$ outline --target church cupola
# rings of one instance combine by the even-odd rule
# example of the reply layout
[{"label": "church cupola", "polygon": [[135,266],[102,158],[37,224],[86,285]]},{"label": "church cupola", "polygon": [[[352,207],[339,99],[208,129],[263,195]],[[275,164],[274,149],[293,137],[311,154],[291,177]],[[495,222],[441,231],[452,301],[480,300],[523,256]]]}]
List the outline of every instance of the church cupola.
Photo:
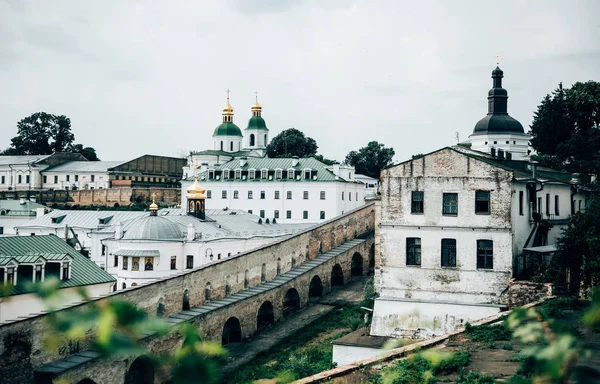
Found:
[{"label": "church cupola", "polygon": [[508,94],[507,90],[502,87],[503,71],[497,66],[492,72],[492,87],[488,92],[488,112],[486,116],[476,123],[471,137],[471,149],[492,154],[499,153],[503,154],[508,153],[509,158],[515,160],[525,160],[528,155],[528,144],[530,136],[525,133],[522,124],[508,114],[507,108]]},{"label": "church cupola", "polygon": [[262,106],[259,104],[256,92],[255,103],[251,108],[252,115],[244,132],[245,140],[245,148],[254,150],[259,149],[265,149],[268,144],[268,129],[262,115]]},{"label": "church cupola", "polygon": [[158,210],[158,206],[155,202],[155,197],[153,193],[152,200],[152,204],[149,206],[150,216],[157,216]]},{"label": "church cupola", "polygon": [[234,110],[230,103],[229,94],[229,90],[227,90],[227,101],[222,113],[222,123],[214,130],[213,137],[213,142],[214,144],[213,149],[231,153],[240,151],[243,136],[240,128],[233,123]]},{"label": "church cupola", "polygon": [[187,214],[196,217],[200,219],[205,219],[205,198],[206,200],[205,190],[198,182],[197,166],[195,163],[194,167],[195,171],[194,180],[193,184],[187,189],[186,200],[187,198]]}]

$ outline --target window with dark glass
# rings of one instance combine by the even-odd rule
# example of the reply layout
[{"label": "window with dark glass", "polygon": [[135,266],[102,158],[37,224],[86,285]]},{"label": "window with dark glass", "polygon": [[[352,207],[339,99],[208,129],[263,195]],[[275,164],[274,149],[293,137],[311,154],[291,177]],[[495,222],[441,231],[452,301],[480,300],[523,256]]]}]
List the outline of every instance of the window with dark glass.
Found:
[{"label": "window with dark glass", "polygon": [[554,204],[554,214],[557,216],[559,216],[559,195],[555,195]]},{"label": "window with dark glass", "polygon": [[57,184],[58,182],[58,176],[54,176],[54,184]]},{"label": "window with dark glass", "polygon": [[493,269],[493,240],[477,240],[477,268],[482,269]]},{"label": "window with dark glass", "polygon": [[280,191],[274,191],[274,199],[280,199]]},{"label": "window with dark glass", "polygon": [[70,181],[70,175],[66,175],[66,181]]},{"label": "window with dark glass", "polygon": [[274,213],[274,217],[275,219],[279,219],[279,210],[275,210]]},{"label": "window with dark glass", "polygon": [[18,175],[18,184],[21,184],[22,182],[22,175]]},{"label": "window with dark glass", "polygon": [[286,217],[287,219],[291,219],[292,217],[292,213],[289,209],[287,212],[286,210]]},{"label": "window with dark glass", "polygon": [[265,191],[261,191],[260,194],[260,199],[265,199],[266,195],[266,192]]},{"label": "window with dark glass", "polygon": [[422,191],[413,191],[411,195],[411,213],[416,214],[424,213],[424,192]]},{"label": "window with dark glass", "polygon": [[325,200],[326,198],[326,192],[324,191],[320,191],[320,198],[321,200]]},{"label": "window with dark glass", "polygon": [[186,268],[188,269],[192,269],[194,265],[194,256],[192,255],[187,255],[186,258]]},{"label": "window with dark glass", "polygon": [[287,199],[292,199],[292,191],[287,191]]},{"label": "window with dark glass", "polygon": [[308,219],[308,211],[303,211],[303,219]]},{"label": "window with dark glass", "polygon": [[212,192],[211,190],[207,190],[206,193],[206,197],[207,199],[211,199],[212,197]]},{"label": "window with dark glass", "polygon": [[320,211],[320,220],[325,220],[325,211]]},{"label": "window with dark glass", "polygon": [[443,215],[457,215],[458,213],[458,194],[456,193],[443,193]]},{"label": "window with dark glass", "polygon": [[253,191],[248,191],[248,199],[253,199]]},{"label": "window with dark glass", "polygon": [[406,265],[414,265],[421,266],[421,238],[406,238]]},{"label": "window with dark glass", "polygon": [[177,256],[171,256],[170,263],[170,268],[171,270],[175,270],[177,269],[176,266],[176,262]]},{"label": "window with dark glass", "polygon": [[456,239],[442,239],[441,244],[441,265],[444,267],[456,267]]},{"label": "window with dark glass", "polygon": [[226,190],[222,190],[222,199],[226,199],[227,197],[227,192]]},{"label": "window with dark glass", "polygon": [[259,214],[261,218],[264,218],[265,216],[265,212],[264,210],[260,210]]},{"label": "window with dark glass", "polygon": [[114,256],[113,268],[114,267],[118,267],[118,256]]},{"label": "window with dark glass", "polygon": [[30,175],[26,175],[26,183],[29,184],[30,182]]},{"label": "window with dark glass", "polygon": [[341,192],[341,199],[343,202],[344,198],[344,192]]},{"label": "window with dark glass", "polygon": [[68,262],[63,262],[62,265],[62,279],[64,280],[68,280],[70,277],[69,273],[70,271],[70,266]]},{"label": "window with dark glass", "polygon": [[548,192],[546,195],[546,215],[549,216],[550,214],[550,195]]},{"label": "window with dark glass", "polygon": [[519,215],[524,215],[524,191],[519,191]]},{"label": "window with dark glass", "polygon": [[304,200],[309,199],[309,192],[307,191],[303,191],[303,198]]},{"label": "window with dark glass", "polygon": [[239,192],[238,190],[234,190],[233,195],[233,199],[238,199],[239,197]]},{"label": "window with dark glass", "polygon": [[123,270],[127,270],[128,268],[128,257],[124,256],[123,259],[123,263],[122,268]]},{"label": "window with dark glass", "polygon": [[490,212],[490,192],[488,191],[476,191],[475,194],[475,213],[478,214],[489,214]]}]

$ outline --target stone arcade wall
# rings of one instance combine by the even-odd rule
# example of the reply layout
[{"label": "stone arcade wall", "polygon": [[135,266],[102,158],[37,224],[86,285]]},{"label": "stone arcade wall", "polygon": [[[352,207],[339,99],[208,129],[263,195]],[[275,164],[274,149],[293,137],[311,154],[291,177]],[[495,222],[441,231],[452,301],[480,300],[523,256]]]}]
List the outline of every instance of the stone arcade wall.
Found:
[{"label": "stone arcade wall", "polygon": [[[159,300],[164,300],[166,316],[182,311],[183,294],[187,289],[191,308],[204,304],[206,284],[210,283],[212,300],[225,297],[225,288],[229,282],[231,294],[244,290],[244,279],[248,278],[250,287],[260,284],[264,264],[266,269],[266,280],[272,280],[277,274],[278,262],[282,273],[289,271],[293,265],[298,266],[348,241],[360,236],[366,236],[370,239],[357,247],[363,258],[363,270],[368,271],[369,252],[373,243],[372,234],[374,227],[374,204],[368,204],[289,238],[252,251],[242,253],[154,283],[117,292],[107,296],[131,301],[150,313],[155,314]],[[58,349],[50,350],[43,346],[43,335],[50,331],[44,321],[45,316],[41,314],[0,326],[0,383],[34,383],[33,371],[42,366],[67,357],[90,348],[85,342],[75,345],[63,344]],[[337,262],[341,265],[345,278],[350,276],[350,265],[353,253],[357,250],[352,248],[333,259],[335,263],[330,262],[309,271],[284,286],[222,309],[206,318],[198,317],[193,320],[209,338],[219,340],[225,321],[234,314],[240,319],[243,336],[248,336],[256,332],[256,314],[261,303],[268,299],[273,303],[275,319],[279,319],[282,312],[283,296],[289,287],[294,286],[299,292],[302,306],[308,301],[308,286],[313,275],[319,274],[326,292],[329,288],[329,281],[332,266]],[[123,359],[106,364],[91,362],[66,373],[63,377],[80,380],[86,377],[95,377],[98,384],[120,382],[132,359]],[[170,350],[181,341],[177,338],[149,338],[147,342],[151,349],[158,351]],[[63,310],[74,312],[81,311],[85,303]]]}]

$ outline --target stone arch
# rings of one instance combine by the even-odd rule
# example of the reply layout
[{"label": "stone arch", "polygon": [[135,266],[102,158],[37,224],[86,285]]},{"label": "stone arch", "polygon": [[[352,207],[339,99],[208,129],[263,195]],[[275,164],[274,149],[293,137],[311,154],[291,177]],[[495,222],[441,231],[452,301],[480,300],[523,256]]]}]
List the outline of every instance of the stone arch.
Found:
[{"label": "stone arch", "polygon": [[131,288],[132,287],[138,286],[138,284],[134,282],[134,283],[131,284]]},{"label": "stone arch", "polygon": [[283,304],[283,315],[286,316],[293,313],[300,308],[300,297],[298,291],[294,288],[290,288],[286,293]]},{"label": "stone arch", "polygon": [[127,372],[125,376],[125,380],[124,384],[154,384],[155,369],[154,365],[152,361],[149,357],[145,356],[140,356],[133,361]]},{"label": "stone arch", "polygon": [[241,343],[242,339],[241,325],[239,319],[235,317],[230,317],[226,322],[223,328],[222,339],[222,345],[226,345],[232,343]]},{"label": "stone arch", "polygon": [[331,285],[332,287],[337,286],[343,286],[344,284],[344,277],[342,268],[341,268],[340,264],[335,264],[333,268],[332,267],[331,278]]},{"label": "stone arch", "polygon": [[369,272],[373,272],[375,268],[375,244],[372,244],[369,251]]},{"label": "stone arch", "polygon": [[277,268],[276,272],[278,276],[279,275],[281,274],[281,258],[278,257],[277,262]]},{"label": "stone arch", "polygon": [[253,134],[251,134],[249,138],[249,144],[250,146],[254,146],[255,144],[255,135]]},{"label": "stone arch", "polygon": [[319,276],[317,275],[316,275],[311,279],[309,287],[309,298],[320,297],[323,295],[323,285],[321,280]]},{"label": "stone arch", "polygon": [[261,282],[266,282],[266,265],[264,262],[261,267]]},{"label": "stone arch", "polygon": [[210,282],[207,282],[205,286],[205,301],[210,301],[211,299],[212,294],[212,290]]},{"label": "stone arch", "polygon": [[182,304],[182,310],[190,310],[189,294],[189,290],[187,289],[185,289],[183,293]]},{"label": "stone arch", "polygon": [[244,288],[248,288],[249,286],[250,281],[249,280],[249,271],[250,270],[246,269],[244,275]]},{"label": "stone arch", "polygon": [[274,312],[272,303],[269,301],[265,301],[260,307],[257,314],[257,332],[261,331],[269,326],[274,323]]},{"label": "stone arch", "polygon": [[164,297],[160,297],[157,306],[157,310],[156,315],[159,317],[163,317],[165,313]]},{"label": "stone arch", "polygon": [[96,382],[88,378],[86,378],[81,380],[76,384],[96,384]]},{"label": "stone arch", "polygon": [[352,257],[351,266],[351,275],[352,277],[357,276],[362,276],[363,274],[363,258],[359,252],[355,252]]}]

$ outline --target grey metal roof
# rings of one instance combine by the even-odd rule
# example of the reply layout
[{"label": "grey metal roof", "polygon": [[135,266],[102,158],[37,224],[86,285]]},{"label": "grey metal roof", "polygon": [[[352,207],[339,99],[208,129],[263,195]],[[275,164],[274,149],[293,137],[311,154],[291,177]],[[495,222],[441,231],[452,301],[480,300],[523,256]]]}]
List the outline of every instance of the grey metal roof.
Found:
[{"label": "grey metal roof", "polygon": [[[125,222],[138,217],[147,216],[149,212],[137,211],[113,211],[83,210],[54,210],[47,214],[15,227],[17,228],[46,227],[55,228],[61,228],[67,225],[71,227],[77,228],[100,229],[119,222]],[[52,218],[56,218],[61,216],[65,217],[58,223],[52,223]],[[105,219],[112,216],[111,221],[101,224],[99,219]]]},{"label": "grey metal roof", "polygon": [[48,208],[41,204],[29,200],[25,200],[22,204],[20,200],[5,199],[0,201],[0,216],[36,216],[36,208]]},{"label": "grey metal roof", "polygon": [[113,255],[118,256],[123,256],[144,257],[156,257],[160,256],[160,252],[157,250],[121,250],[114,252]]},{"label": "grey metal roof", "polygon": [[42,172],[82,172],[107,173],[108,169],[124,163],[126,161],[71,161],[47,169]]},{"label": "grey metal roof", "polygon": [[123,238],[125,240],[153,240],[162,241],[166,240],[175,241],[183,241],[184,235],[178,225],[163,217],[159,216],[152,216],[149,213],[148,215],[129,221],[123,228],[124,233]]},{"label": "grey metal roof", "polygon": [[0,165],[9,165],[7,164],[16,165],[22,165],[33,164],[46,159],[52,155],[17,155],[15,156],[0,156]]}]

